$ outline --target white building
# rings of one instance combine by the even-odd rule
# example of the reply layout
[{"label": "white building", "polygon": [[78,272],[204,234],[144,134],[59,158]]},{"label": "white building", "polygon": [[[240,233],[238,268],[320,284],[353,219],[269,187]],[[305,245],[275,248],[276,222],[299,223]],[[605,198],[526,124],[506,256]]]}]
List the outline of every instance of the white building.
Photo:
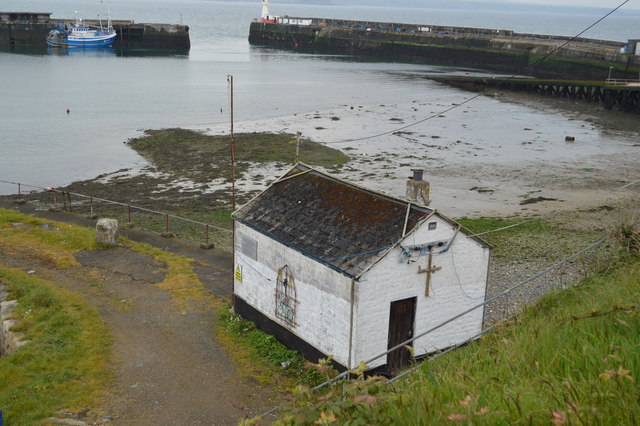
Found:
[{"label": "white building", "polygon": [[[458,224],[428,207],[356,186],[299,163],[266,190],[234,213],[236,234],[234,252],[234,304],[236,311],[288,346],[298,350],[312,360],[332,355],[339,368],[351,368],[483,301],[485,297],[490,251],[490,247],[480,239],[472,236]],[[484,312],[479,309],[415,341],[413,345],[415,355],[420,356],[460,343],[481,331]],[[379,370],[394,371],[408,363],[410,353],[405,349],[400,349],[369,364]]]}]

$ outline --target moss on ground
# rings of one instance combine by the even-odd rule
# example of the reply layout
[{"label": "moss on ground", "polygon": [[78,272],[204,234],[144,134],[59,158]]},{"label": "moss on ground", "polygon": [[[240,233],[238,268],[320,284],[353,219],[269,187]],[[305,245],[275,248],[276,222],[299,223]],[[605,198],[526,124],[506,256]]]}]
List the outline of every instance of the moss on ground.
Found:
[{"label": "moss on ground", "polygon": [[[185,165],[192,165],[192,170],[186,172],[195,177],[201,177],[207,182],[216,177],[231,180],[230,136],[215,136],[192,130],[173,128],[172,129],[146,130],[142,137],[131,139],[126,143],[162,170],[185,173]],[[254,133],[241,133],[235,135],[236,169],[238,179],[254,163],[266,163],[271,162],[294,163],[296,147],[295,141],[296,136],[292,134]],[[301,140],[300,149],[300,161],[313,165],[328,167],[348,162],[350,158],[342,152],[308,140]]]}]

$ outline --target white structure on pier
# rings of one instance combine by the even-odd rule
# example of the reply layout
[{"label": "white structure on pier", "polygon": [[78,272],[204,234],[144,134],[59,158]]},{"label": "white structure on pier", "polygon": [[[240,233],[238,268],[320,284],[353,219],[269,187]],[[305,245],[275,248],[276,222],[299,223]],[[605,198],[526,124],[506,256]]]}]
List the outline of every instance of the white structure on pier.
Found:
[{"label": "white structure on pier", "polygon": [[262,0],[262,7],[261,22],[267,22],[274,23],[276,18],[276,17],[272,16],[269,16],[269,0]]}]

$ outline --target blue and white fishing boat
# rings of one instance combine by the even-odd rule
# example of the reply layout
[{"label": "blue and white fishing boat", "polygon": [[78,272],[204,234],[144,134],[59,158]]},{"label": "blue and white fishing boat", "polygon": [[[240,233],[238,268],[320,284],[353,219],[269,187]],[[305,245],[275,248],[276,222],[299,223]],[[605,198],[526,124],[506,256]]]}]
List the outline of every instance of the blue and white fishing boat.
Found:
[{"label": "blue and white fishing boat", "polygon": [[84,24],[81,18],[79,19],[76,11],[76,22],[72,25],[57,25],[54,29],[50,31],[47,37],[47,45],[55,47],[83,47],[87,48],[102,47],[111,47],[117,35],[116,31],[112,26],[111,20],[109,15],[107,27],[103,27],[101,20],[99,26],[95,26]]}]

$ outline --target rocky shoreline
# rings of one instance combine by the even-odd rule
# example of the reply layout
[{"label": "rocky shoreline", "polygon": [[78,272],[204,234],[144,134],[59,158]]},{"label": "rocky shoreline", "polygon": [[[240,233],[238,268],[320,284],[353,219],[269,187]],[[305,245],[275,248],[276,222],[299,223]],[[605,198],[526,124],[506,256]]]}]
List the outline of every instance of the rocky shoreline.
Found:
[{"label": "rocky shoreline", "polygon": [[[242,204],[288,170],[294,161],[293,129],[303,128],[303,153],[312,145],[331,147],[330,157],[314,165],[355,183],[398,196],[404,196],[404,186],[410,167],[425,168],[432,187],[432,206],[452,217],[530,217],[578,205],[582,206],[552,220],[564,229],[576,229],[575,238],[568,234],[562,242],[554,232],[543,232],[513,246],[513,256],[494,255],[491,267],[488,297],[498,294],[523,279],[594,241],[592,231],[603,234],[607,223],[637,207],[638,187],[602,196],[606,192],[637,179],[640,160],[640,124],[632,117],[610,112],[586,104],[497,91],[482,101],[494,108],[502,108],[520,130],[516,131],[502,129],[503,122],[496,121],[486,129],[506,139],[496,145],[479,143],[487,137],[479,130],[476,142],[465,129],[479,124],[462,122],[460,127],[450,128],[440,123],[424,128],[410,128],[376,139],[357,140],[362,136],[396,125],[410,124],[413,114],[445,107],[445,103],[429,105],[415,101],[407,105],[384,105],[373,107],[343,105],[335,109],[271,120],[238,123],[238,141],[257,134],[275,136],[283,151],[266,150],[271,156],[248,149],[239,157],[238,204]],[[225,128],[187,129],[148,131],[161,136],[173,135],[184,141],[195,134],[204,135],[204,146],[196,143],[187,151],[183,145],[164,142],[156,151],[145,146],[145,137],[127,142],[145,157],[149,163],[138,170],[127,169],[101,175],[60,189],[167,212],[230,229],[230,175],[228,157],[228,137]],[[592,262],[580,261],[573,262],[501,302],[487,308],[486,315],[488,323],[507,317],[555,287],[562,287],[584,276],[614,251],[599,250]],[[50,192],[24,196],[41,209],[49,208],[53,200]],[[96,203],[92,208],[117,215],[123,223],[128,221],[124,207]],[[137,225],[162,232],[165,223],[160,219],[144,219],[136,212]],[[186,225],[178,233],[179,237],[200,242],[202,233]],[[211,238],[218,247],[230,249],[230,236],[222,233]],[[567,143],[564,139],[567,128],[552,128],[558,122],[575,131],[576,143]],[[89,201],[75,199],[74,210],[89,213]],[[533,118],[531,122],[518,124],[523,118]],[[464,108],[459,115],[474,111]],[[348,140],[339,139],[346,134],[351,135]],[[560,244],[564,250],[554,250]]]}]

